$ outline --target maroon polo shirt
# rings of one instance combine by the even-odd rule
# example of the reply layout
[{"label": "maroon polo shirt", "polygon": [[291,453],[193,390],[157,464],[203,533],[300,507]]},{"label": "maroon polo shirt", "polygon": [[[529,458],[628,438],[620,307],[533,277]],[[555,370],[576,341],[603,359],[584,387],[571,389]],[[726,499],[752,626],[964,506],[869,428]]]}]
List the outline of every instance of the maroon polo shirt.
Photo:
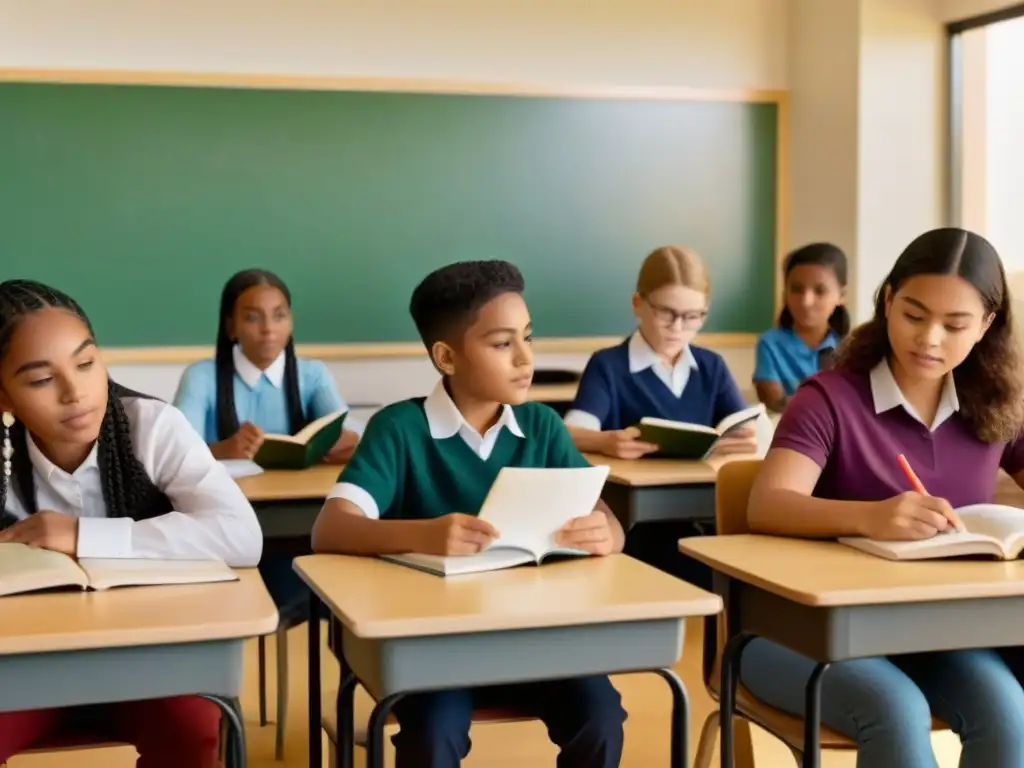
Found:
[{"label": "maroon polo shirt", "polygon": [[773,436],[772,447],[790,449],[808,457],[823,469],[813,495],[822,498],[857,501],[874,501],[889,498],[912,489],[895,458],[902,452],[930,495],[947,499],[954,508],[993,500],[999,466],[1012,475],[1024,469],[1024,438],[1011,442],[985,443],[975,436],[957,410],[959,406],[951,376],[947,381],[936,419],[930,426],[923,423],[903,397],[885,361],[868,375],[836,370],[820,373],[801,386],[788,404]]}]

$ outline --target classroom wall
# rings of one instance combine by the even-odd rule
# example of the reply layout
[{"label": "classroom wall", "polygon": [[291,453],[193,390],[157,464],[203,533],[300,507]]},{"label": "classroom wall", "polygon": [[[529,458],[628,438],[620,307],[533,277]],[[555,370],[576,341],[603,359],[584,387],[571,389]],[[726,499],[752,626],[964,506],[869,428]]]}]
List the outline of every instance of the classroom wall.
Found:
[{"label": "classroom wall", "polygon": [[956,21],[996,11],[1012,6],[1017,3],[1006,0],[935,0],[940,20],[944,22]]}]

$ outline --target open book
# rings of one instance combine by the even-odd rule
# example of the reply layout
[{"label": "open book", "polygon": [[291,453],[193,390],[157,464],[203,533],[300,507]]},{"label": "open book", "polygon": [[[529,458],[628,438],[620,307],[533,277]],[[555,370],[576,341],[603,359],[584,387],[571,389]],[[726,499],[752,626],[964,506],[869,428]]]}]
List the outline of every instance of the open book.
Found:
[{"label": "open book", "polygon": [[505,467],[498,474],[477,516],[492,524],[501,535],[488,548],[474,555],[448,557],[422,554],[384,555],[386,559],[445,576],[495,570],[531,563],[540,564],[547,556],[558,555],[586,556],[587,552],[559,547],[555,541],[554,534],[573,518],[589,515],[595,509],[609,471],[608,465],[583,468],[521,468]]},{"label": "open book", "polygon": [[217,461],[228,471],[231,478],[236,480],[251,476],[262,474],[265,470],[253,461],[246,459],[222,459]]},{"label": "open book", "polygon": [[715,427],[648,417],[642,418],[638,425],[640,432],[639,440],[659,445],[659,450],[647,455],[652,457],[697,460],[706,459],[720,439],[730,431],[754,423],[765,411],[764,405],[760,403],[726,417]]},{"label": "open book", "polygon": [[264,440],[253,459],[256,464],[266,469],[304,469],[321,461],[340,438],[347,411],[343,410],[326,415],[308,424],[294,435],[264,434]]},{"label": "open book", "polygon": [[115,559],[85,559],[78,561],[64,554],[17,543],[0,543],[0,596],[58,588],[76,588],[84,590],[105,590],[113,587],[204,583],[238,580],[237,574],[221,561]]},{"label": "open book", "polygon": [[840,537],[840,542],[877,556],[892,560],[911,560],[934,559],[964,556],[989,556],[1006,560],[1017,559],[1024,548],[1024,510],[998,504],[976,504],[955,509],[966,529],[965,532],[947,532],[938,534],[928,539],[912,541],[882,541],[859,537]]}]

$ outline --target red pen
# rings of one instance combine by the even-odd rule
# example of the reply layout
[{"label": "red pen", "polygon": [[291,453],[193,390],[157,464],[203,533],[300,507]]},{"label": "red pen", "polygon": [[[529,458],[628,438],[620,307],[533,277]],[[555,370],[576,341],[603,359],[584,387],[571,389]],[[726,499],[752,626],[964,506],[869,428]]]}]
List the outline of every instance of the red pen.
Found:
[{"label": "red pen", "polygon": [[897,455],[897,461],[910,483],[913,489],[917,492],[923,495],[929,495],[918,477],[911,467],[904,454]]}]

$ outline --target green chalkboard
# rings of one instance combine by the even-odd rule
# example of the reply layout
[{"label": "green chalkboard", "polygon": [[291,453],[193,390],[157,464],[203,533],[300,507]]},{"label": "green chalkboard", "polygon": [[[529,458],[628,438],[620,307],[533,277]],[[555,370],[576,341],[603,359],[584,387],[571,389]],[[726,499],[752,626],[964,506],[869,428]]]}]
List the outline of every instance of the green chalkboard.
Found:
[{"label": "green chalkboard", "polygon": [[224,281],[236,270],[256,265],[277,271],[293,290],[298,336],[303,342],[397,341],[417,338],[406,308],[412,288],[428,271],[450,261],[474,258],[508,258],[523,269],[536,332],[541,337],[625,334],[630,327],[629,299],[639,262],[654,247],[670,243],[690,244],[708,260],[715,288],[708,331],[753,333],[771,325],[776,205],[776,106],[772,104],[584,98],[11,83],[0,85],[0,276],[37,278],[69,291],[86,307],[104,344],[140,346],[210,344],[214,338],[218,296]]}]

